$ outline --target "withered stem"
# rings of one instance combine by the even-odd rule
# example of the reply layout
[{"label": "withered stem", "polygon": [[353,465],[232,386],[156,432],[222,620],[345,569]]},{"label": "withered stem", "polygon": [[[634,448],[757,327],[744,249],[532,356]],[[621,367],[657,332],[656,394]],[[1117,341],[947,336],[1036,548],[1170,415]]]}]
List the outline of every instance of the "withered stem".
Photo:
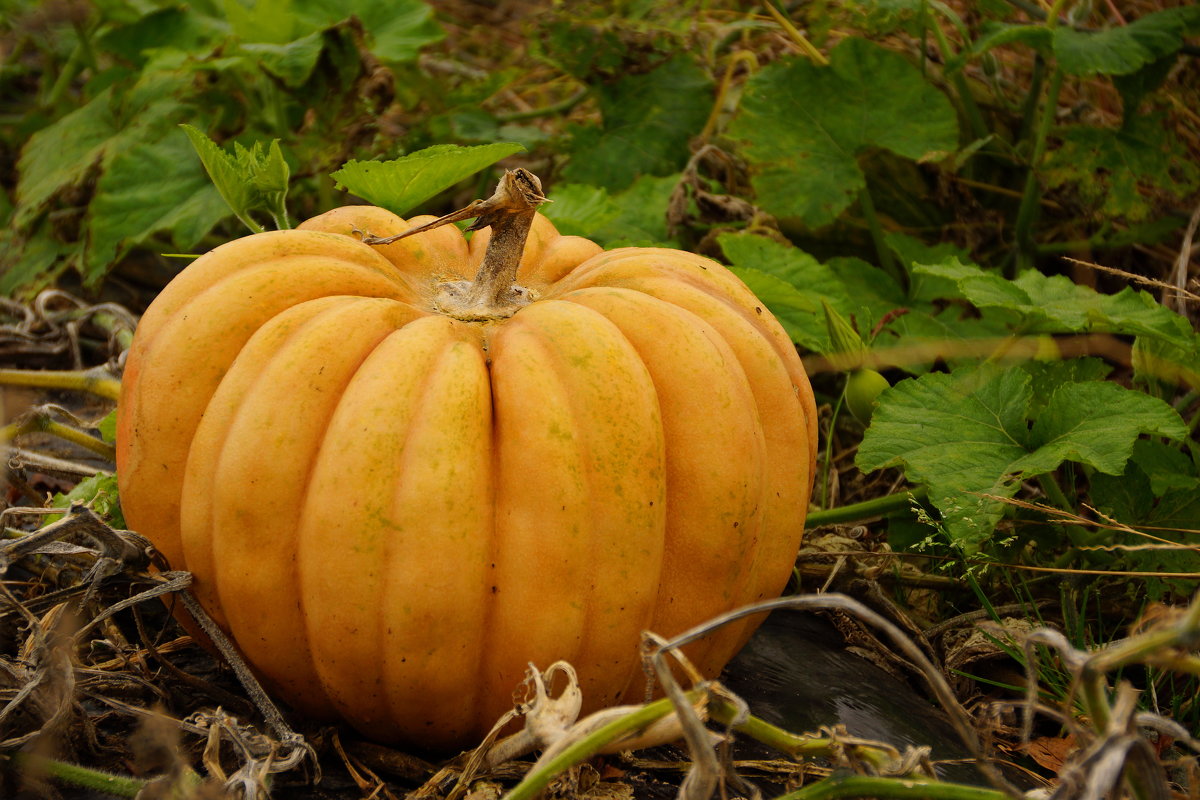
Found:
[{"label": "withered stem", "polygon": [[436,301],[440,310],[454,317],[465,320],[484,320],[508,317],[530,301],[529,291],[514,284],[532,222],[538,206],[547,201],[543,195],[539,179],[524,168],[505,171],[494,194],[486,200],[478,200],[463,208],[424,225],[417,226],[394,236],[383,238],[364,236],[363,243],[370,245],[386,244],[454,222],[476,218],[468,230],[478,230],[490,226],[491,235],[484,258],[473,281],[455,281],[442,284]]}]

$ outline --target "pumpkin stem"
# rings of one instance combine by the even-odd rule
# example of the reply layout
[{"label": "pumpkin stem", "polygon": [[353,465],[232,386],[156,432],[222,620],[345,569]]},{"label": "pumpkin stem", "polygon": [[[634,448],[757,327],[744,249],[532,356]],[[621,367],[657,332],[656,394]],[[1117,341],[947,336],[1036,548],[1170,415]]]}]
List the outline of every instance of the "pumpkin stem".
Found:
[{"label": "pumpkin stem", "polygon": [[475,217],[468,231],[491,227],[491,237],[482,263],[473,281],[452,281],[441,284],[436,303],[443,312],[462,320],[484,320],[508,317],[531,301],[529,290],[514,283],[536,208],[548,200],[543,196],[540,180],[526,169],[518,168],[504,173],[494,194],[486,200],[477,200],[465,207],[431,222],[386,238],[364,236],[363,243],[370,245],[382,245],[450,223]]}]

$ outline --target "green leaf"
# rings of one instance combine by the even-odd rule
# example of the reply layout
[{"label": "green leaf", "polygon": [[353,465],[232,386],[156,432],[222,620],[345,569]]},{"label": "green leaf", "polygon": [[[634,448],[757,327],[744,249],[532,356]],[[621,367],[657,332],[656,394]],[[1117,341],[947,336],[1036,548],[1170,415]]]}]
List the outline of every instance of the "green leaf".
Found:
[{"label": "green leaf", "polygon": [[51,197],[64,189],[81,181],[102,157],[110,141],[119,131],[113,104],[113,92],[109,88],[85,105],[32,135],[22,149],[18,164],[19,176],[16,191],[17,210],[13,223],[20,227],[27,223]]},{"label": "green leaf", "polygon": [[1029,374],[1022,368],[987,365],[950,374],[931,374],[901,382],[880,395],[878,407],[857,454],[856,463],[865,472],[892,466],[902,468],[910,481],[929,485],[930,500],[942,514],[944,528],[952,540],[969,551],[977,549],[989,536],[1005,510],[999,498],[1012,497],[1023,479],[1056,470],[1063,461],[1074,461],[1112,475],[1122,472],[1139,434],[1176,438],[1187,437],[1187,428],[1173,409],[1158,399],[1106,382],[1062,383],[1030,426],[1032,388]]},{"label": "green leaf", "polygon": [[1114,295],[1105,295],[1074,283],[1064,276],[1047,276],[1035,271],[1026,271],[1012,282],[972,264],[963,264],[955,257],[940,263],[913,266],[914,273],[943,277],[954,282],[962,296],[981,309],[993,308],[1006,310],[1020,315],[1022,333],[1071,333],[1100,332],[1152,336],[1186,347],[1192,337],[1191,328],[1183,318],[1158,304],[1151,295],[1128,288]]},{"label": "green leaf", "polygon": [[1030,376],[1032,393],[1029,411],[1030,417],[1036,419],[1058,389],[1067,384],[1104,380],[1111,371],[1111,367],[1100,358],[1075,358],[1067,360],[1021,362],[1020,367]]},{"label": "green leaf", "polygon": [[982,34],[971,45],[971,55],[980,55],[994,48],[1014,43],[1020,43],[1047,55],[1052,49],[1052,31],[1044,25],[989,22],[982,27]]},{"label": "green leaf", "polygon": [[1134,117],[1119,129],[1075,125],[1061,132],[1063,142],[1048,158],[1043,171],[1043,178],[1050,189],[1071,183],[1081,197],[1107,218],[1122,218],[1132,222],[1140,222],[1161,214],[1154,203],[1157,196],[1165,194],[1183,203],[1200,188],[1200,169],[1191,159],[1184,144],[1169,131],[1161,114],[1147,114]]},{"label": "green leaf", "polygon": [[96,426],[101,435],[102,440],[109,444],[115,444],[116,440],[116,425],[117,411],[115,408],[98,422]]},{"label": "green leaf", "polygon": [[419,0],[294,0],[292,13],[306,26],[303,33],[320,30],[354,17],[360,21],[365,32],[369,49],[377,58],[390,63],[414,62],[423,47],[444,38],[444,31],[434,18],[432,6]]},{"label": "green leaf", "polygon": [[1068,383],[1058,389],[1034,422],[1030,441],[1032,452],[1012,465],[1010,470],[1026,477],[1053,471],[1065,460],[1090,466],[1106,474],[1121,474],[1132,452],[1133,445],[1140,433],[1180,440],[1188,436],[1187,427],[1174,409],[1163,401],[1140,392],[1127,389],[1111,382]]},{"label": "green leaf", "polygon": [[753,268],[732,266],[730,270],[763,302],[785,329],[793,342],[815,352],[828,352],[831,347],[821,316],[822,311],[819,300],[774,275]]},{"label": "green leaf", "polygon": [[227,34],[227,28],[222,21],[191,9],[181,6],[160,9],[145,15],[130,24],[112,28],[99,37],[100,48],[140,67],[145,66],[151,51],[169,48],[187,52],[199,52]]},{"label": "green leaf", "polygon": [[35,226],[32,233],[18,232],[14,229],[0,230],[0,295],[12,297],[20,290],[32,293],[49,285],[68,265],[62,257],[77,252],[77,248],[64,243],[48,234],[46,225]]},{"label": "green leaf", "polygon": [[1004,484],[1012,465],[1027,454],[1027,413],[1031,395],[1028,375],[1018,368],[961,370],[953,374],[934,373],[900,382],[882,393],[856,457],[856,465],[865,472],[890,467],[901,467],[911,482],[928,484],[930,501],[940,510],[948,536],[967,551],[975,551],[989,535],[1003,514],[1003,504],[978,495],[1012,496],[1017,486]]},{"label": "green leaf", "polygon": [[[117,479],[114,474],[100,473],[81,481],[67,494],[56,493],[50,504],[56,507],[66,507],[76,502],[84,503],[109,525],[117,529],[125,529],[126,523],[119,502]],[[49,524],[62,518],[62,515],[50,515],[45,518],[45,524]]]},{"label": "green leaf", "polygon": [[712,84],[706,74],[690,57],[679,56],[647,73],[625,77],[610,86],[602,86],[596,89],[603,117],[603,127],[578,129],[571,147],[571,159],[562,173],[567,180],[599,186],[615,191],[629,187],[639,175],[665,175],[678,172],[688,158],[687,141],[702,130],[712,103]]},{"label": "green leaf", "polygon": [[1131,359],[1138,381],[1152,381],[1184,386],[1200,392],[1200,334],[1193,333],[1190,337],[1184,337],[1183,341],[1168,341],[1147,337],[1139,337],[1135,340]]},{"label": "green leaf", "polygon": [[288,227],[284,202],[288,188],[289,170],[275,139],[264,154],[261,142],[255,142],[249,150],[235,141],[231,155],[193,126],[181,125],[217,190],[233,212],[254,232],[261,232],[262,228],[248,215],[251,210],[266,210],[272,215],[278,228]]},{"label": "green leaf", "polygon": [[752,169],[752,180],[761,208],[777,216],[796,218],[812,228],[828,224],[849,206],[867,182],[856,158],[869,148],[882,148],[912,160],[937,159],[956,148],[959,136],[955,111],[944,95],[925,80],[920,71],[902,56],[859,38],[844,39],[830,54],[830,67],[820,67],[803,58],[785,59],[768,66],[751,78],[743,95],[740,112],[729,130],[732,137],[746,143],[743,152]]},{"label": "green leaf", "polygon": [[1121,94],[1123,110],[1123,125],[1127,126],[1136,121],[1138,112],[1144,98],[1164,84],[1177,60],[1176,53],[1150,63],[1130,74],[1112,76],[1113,84]]},{"label": "green leaf", "polygon": [[608,248],[619,246],[652,246],[675,247],[679,245],[671,238],[666,226],[667,207],[672,193],[680,178],[676,175],[663,177],[643,176],[625,191],[610,195],[604,188],[579,184],[563,184],[554,186],[549,196],[553,202],[543,207],[543,211],[563,234],[583,236]]},{"label": "green leaf", "polygon": [[390,161],[351,161],[332,174],[339,188],[347,190],[371,203],[401,215],[462,180],[506,157],[522,150],[522,146],[515,143],[497,143],[468,147],[445,144],[433,146]]},{"label": "green leaf", "polygon": [[1200,25],[1200,8],[1193,6],[1167,9],[1149,14],[1131,23],[1095,32],[1077,31],[1067,26],[1057,26],[1053,33],[1053,49],[1061,68],[1068,74],[1086,76],[1099,74],[1122,75],[1133,73],[1150,63],[1179,50],[1183,43],[1183,33]]},{"label": "green leaf", "polygon": [[177,250],[188,251],[221,220],[229,215],[229,209],[194,157],[188,139],[179,130],[169,129],[160,140],[137,143],[118,151],[97,183],[96,195],[89,208],[88,217],[90,233],[82,270],[86,282],[93,283],[103,277],[110,265],[130,247],[144,242],[155,234],[169,233]]},{"label": "green leaf", "polygon": [[294,88],[300,87],[308,80],[324,47],[324,32],[318,31],[306,36],[284,43],[254,42],[242,44],[240,49],[247,54],[267,72],[277,77],[287,86]]},{"label": "green leaf", "polygon": [[892,279],[877,269],[857,259],[839,259],[836,270],[830,264],[822,264],[802,250],[754,234],[721,234],[717,240],[734,271],[746,282],[781,321],[795,342],[810,350],[830,354],[832,347],[825,321],[823,303],[827,302],[839,315],[846,317],[854,316],[862,329],[888,312],[905,305],[904,293]]},{"label": "green leaf", "polygon": [[1196,490],[1198,479],[1196,465],[1178,448],[1157,440],[1138,440],[1134,446],[1132,461],[1148,476],[1155,498],[1173,489]]},{"label": "green leaf", "polygon": [[225,15],[237,37],[246,42],[284,44],[311,32],[302,25],[299,15],[293,11],[293,0],[258,0],[252,3],[247,3],[240,0],[224,0]]},{"label": "green leaf", "polygon": [[[1140,440],[1134,444],[1134,455],[1121,476],[1097,474],[1090,477],[1090,499],[1095,507],[1119,523],[1144,530],[1154,539],[1118,531],[1111,534],[1111,543],[1136,547],[1154,543],[1159,547],[1126,551],[1124,555],[1127,568],[1147,572],[1200,573],[1200,478],[1196,478],[1194,465],[1177,449],[1158,441]],[[1196,581],[1185,579],[1161,579],[1151,575],[1146,578],[1146,593],[1154,600],[1170,590],[1184,597],[1194,592]],[[1177,549],[1162,549],[1162,540],[1179,543]]]}]

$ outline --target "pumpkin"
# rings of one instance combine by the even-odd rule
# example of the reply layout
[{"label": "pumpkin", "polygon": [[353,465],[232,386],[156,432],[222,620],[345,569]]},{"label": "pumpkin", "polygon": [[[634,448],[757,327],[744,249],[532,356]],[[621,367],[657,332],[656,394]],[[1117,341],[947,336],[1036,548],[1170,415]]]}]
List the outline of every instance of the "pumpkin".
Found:
[{"label": "pumpkin", "polygon": [[[811,488],[816,440],[813,396],[794,347],[776,320],[734,275],[712,260],[668,249],[628,248],[606,251],[581,237],[563,236],[535,209],[544,200],[536,176],[519,169],[505,174],[495,195],[446,218],[405,220],[374,206],[341,207],[289,230],[256,234],[224,244],[192,262],[157,297],[140,322],[125,368],[117,429],[119,490],[127,522],[152,540],[173,567],[193,572],[195,595],[273,692],[305,714],[346,721],[370,738],[440,750],[476,743],[510,705],[528,664],[573,663],[589,709],[644,696],[638,643],[643,629],[671,635],[721,612],[781,592],[793,566]],[[714,675],[753,631],[749,622],[720,631],[689,651],[700,671]],[[447,220],[477,217],[470,241]]]}]

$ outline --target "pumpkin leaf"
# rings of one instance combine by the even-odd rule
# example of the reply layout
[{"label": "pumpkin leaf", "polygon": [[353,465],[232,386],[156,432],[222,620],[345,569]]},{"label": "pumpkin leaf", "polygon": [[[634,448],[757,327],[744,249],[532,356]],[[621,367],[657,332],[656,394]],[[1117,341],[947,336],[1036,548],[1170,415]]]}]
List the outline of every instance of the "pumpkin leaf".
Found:
[{"label": "pumpkin leaf", "polygon": [[627,76],[610,85],[598,86],[596,92],[603,117],[603,126],[577,129],[571,151],[572,157],[562,173],[569,181],[601,186],[612,191],[628,188],[640,175],[664,175],[679,172],[688,157],[687,141],[702,130],[712,103],[712,83],[703,70],[689,57],[681,56],[670,60],[646,74]]},{"label": "pumpkin leaf", "polygon": [[139,143],[118,152],[98,181],[97,193],[88,210],[91,234],[86,246],[82,271],[86,282],[92,283],[102,278],[112,263],[130,247],[146,242],[150,237],[161,232],[169,233],[176,248],[181,251],[190,250],[221,220],[230,214],[216,188],[193,157],[187,137],[172,128],[160,140]]},{"label": "pumpkin leaf", "polygon": [[311,74],[324,47],[323,31],[317,31],[308,35],[286,43],[248,42],[241,45],[241,50],[246,53],[265,70],[280,79],[285,85],[295,88],[305,83]]},{"label": "pumpkin leaf", "polygon": [[961,295],[980,309],[1002,309],[1019,314],[1023,333],[1068,333],[1105,332],[1155,337],[1182,346],[1187,346],[1193,337],[1190,327],[1183,318],[1158,304],[1149,294],[1128,288],[1114,295],[1105,295],[1074,283],[1064,276],[1048,276],[1029,270],[1010,282],[994,272],[988,272],[973,264],[965,264],[954,257],[937,264],[914,265],[914,272],[948,279],[956,284]]},{"label": "pumpkin leaf", "polygon": [[116,422],[117,412],[115,408],[104,417],[96,423],[96,427],[100,434],[103,441],[109,444],[115,444],[116,440],[116,430],[117,424]]},{"label": "pumpkin leaf", "polygon": [[[56,493],[50,502],[52,507],[67,507],[76,502],[83,503],[89,507],[103,520],[112,527],[118,529],[126,529],[126,523],[119,503],[117,479],[115,474],[107,473],[99,473],[81,481],[66,494]],[[48,515],[45,519],[45,526],[60,519],[63,515]]]},{"label": "pumpkin leaf", "polygon": [[763,302],[784,328],[793,342],[815,352],[827,352],[832,348],[821,317],[822,310],[819,301],[809,294],[801,291],[792,284],[774,275],[755,268],[734,266],[729,269]]},{"label": "pumpkin leaf", "polygon": [[[1177,548],[1137,549],[1127,554],[1131,567],[1147,573],[1200,573],[1200,535],[1194,532],[1200,531],[1200,483],[1195,466],[1180,450],[1156,440],[1140,440],[1135,443],[1132,457],[1121,476],[1095,474],[1090,477],[1090,494],[1093,505],[1104,514],[1132,528],[1174,528],[1170,538],[1179,543]],[[1153,600],[1168,589],[1185,595],[1194,589],[1194,580],[1164,579],[1151,574],[1146,579],[1147,593]],[[1145,538],[1117,532],[1114,536],[1119,543],[1129,545],[1145,544]],[[1162,535],[1160,531],[1148,531],[1153,535]]]},{"label": "pumpkin leaf", "polygon": [[928,485],[930,500],[941,513],[943,527],[950,539],[970,553],[988,538],[1005,510],[1000,499],[1015,495],[1021,480],[1053,471],[1065,461],[1074,461],[1110,475],[1122,472],[1139,434],[1181,439],[1187,436],[1187,428],[1172,407],[1162,401],[1108,382],[1062,382],[1031,426],[1032,383],[1029,372],[1020,366],[1002,368],[993,365],[907,379],[881,394],[874,416],[856,456],[856,463],[864,472],[899,466],[910,481]]},{"label": "pumpkin leaf", "polygon": [[[802,250],[754,234],[721,234],[717,240],[733,269],[783,323],[795,342],[816,352],[828,354],[834,351],[825,321],[825,302],[842,317],[855,316],[862,330],[888,312],[905,305],[904,294],[898,285],[879,270],[857,259],[840,259],[836,269],[830,264],[823,264]],[[778,286],[776,282],[786,283],[790,291]]]},{"label": "pumpkin leaf", "polygon": [[309,27],[304,33],[327,28],[352,18],[359,20],[366,34],[369,51],[384,62],[403,63],[414,61],[423,47],[441,40],[446,33],[434,18],[433,6],[420,0],[294,0],[293,12],[299,20]]},{"label": "pumpkin leaf", "polygon": [[814,229],[830,223],[848,207],[867,182],[856,158],[869,148],[881,148],[914,160],[933,160],[957,148],[958,130],[955,111],[944,95],[926,81],[919,70],[900,55],[862,39],[847,38],[831,51],[829,67],[820,67],[803,58],[784,59],[766,67],[750,79],[743,95],[740,112],[730,128],[730,136],[745,143],[743,152],[752,169],[752,183],[762,208],[777,217],[795,218]]},{"label": "pumpkin leaf", "polygon": [[1138,337],[1134,343],[1131,360],[1136,378],[1141,381],[1160,382],[1189,387],[1194,390],[1200,390],[1200,334],[1193,333],[1189,340],[1182,343],[1147,337]]},{"label": "pumpkin leaf", "polygon": [[1033,422],[1029,443],[1031,452],[1013,465],[1012,470],[1025,477],[1052,471],[1065,460],[1090,466],[1105,474],[1120,474],[1132,453],[1133,444],[1139,433],[1179,440],[1187,437],[1188,429],[1176,411],[1163,401],[1111,382],[1091,381],[1079,383],[1066,383],[1055,392]]},{"label": "pumpkin leaf", "polygon": [[1053,50],[1060,66],[1068,74],[1086,76],[1099,74],[1114,75],[1130,74],[1163,57],[1175,53],[1182,47],[1184,35],[1200,27],[1200,7],[1191,6],[1166,9],[1148,14],[1128,24],[1093,32],[1078,31],[1068,26],[1057,26],[1053,33]]},{"label": "pumpkin leaf", "polygon": [[554,222],[561,234],[583,236],[607,248],[622,246],[678,246],[667,231],[666,216],[669,201],[679,176],[642,176],[624,191],[611,195],[605,188],[580,184],[567,184],[555,186],[550,194],[551,203],[543,207],[545,215]]},{"label": "pumpkin leaf", "polygon": [[1200,170],[1190,158],[1184,145],[1168,132],[1161,114],[1133,115],[1120,129],[1086,126],[1074,126],[1062,132],[1062,145],[1047,158],[1043,173],[1047,186],[1052,188],[1071,184],[1082,198],[1109,218],[1122,218],[1135,223],[1147,221],[1155,211],[1154,197],[1166,194],[1183,203],[1200,187]]},{"label": "pumpkin leaf", "polygon": [[401,215],[462,180],[506,157],[525,149],[518,143],[496,143],[467,147],[444,144],[434,146],[388,161],[351,161],[331,174],[338,186],[374,204]]},{"label": "pumpkin leaf", "polygon": [[353,17],[360,21],[367,38],[368,49],[381,60],[394,63],[408,62],[415,59],[421,47],[441,39],[445,33],[433,18],[433,11],[429,4],[416,0],[270,0],[248,3],[238,0],[225,0],[224,11],[234,32],[243,42],[272,44],[284,48],[277,51],[267,50],[277,63],[265,65],[271,72],[280,67],[278,59],[282,56],[303,62],[314,45],[307,40],[329,28]]},{"label": "pumpkin leaf", "polygon": [[224,150],[202,132],[190,125],[181,124],[217,190],[236,216],[254,232],[261,232],[262,228],[248,215],[251,210],[264,210],[271,214],[278,228],[289,228],[285,205],[290,171],[279,147],[278,140],[274,140],[264,153],[262,142],[255,142],[249,150],[235,141],[232,154]]},{"label": "pumpkin leaf", "polygon": [[111,88],[102,92],[83,106],[33,134],[22,148],[18,166],[20,176],[16,190],[16,211],[13,222],[18,226],[26,224],[51,197],[68,187],[79,183],[102,157],[111,140],[118,132]]}]

